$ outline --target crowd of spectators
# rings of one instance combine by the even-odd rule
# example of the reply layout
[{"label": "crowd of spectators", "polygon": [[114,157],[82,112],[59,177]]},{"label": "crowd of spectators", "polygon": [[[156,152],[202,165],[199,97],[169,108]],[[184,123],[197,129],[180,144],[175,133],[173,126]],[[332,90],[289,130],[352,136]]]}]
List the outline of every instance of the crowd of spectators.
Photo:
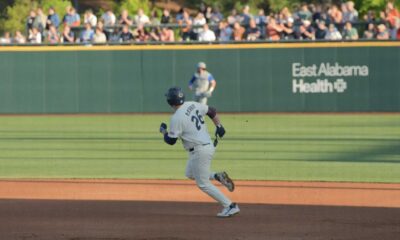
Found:
[{"label": "crowd of spectators", "polygon": [[218,8],[202,5],[198,11],[194,14],[187,9],[183,8],[173,16],[168,9],[163,9],[161,17],[155,9],[148,17],[141,8],[136,15],[130,16],[127,10],[122,10],[118,18],[112,10],[107,10],[100,16],[96,16],[91,9],[86,10],[83,16],[83,21],[74,7],[67,7],[65,16],[61,18],[57,13],[57,9],[51,7],[46,15],[41,7],[30,11],[26,21],[26,32],[17,31],[12,34],[6,31],[0,39],[0,44],[46,43],[50,44],[69,43],[107,43],[156,42],[195,41],[205,42],[248,41],[264,40],[268,41],[291,40],[344,40],[375,39],[379,40],[392,39],[400,39],[400,14],[392,2],[387,2],[386,9],[377,16],[374,11],[369,11],[365,16],[360,16],[352,1],[346,1],[339,6],[335,5],[328,6],[309,4],[303,4],[293,12],[286,7],[279,12],[266,15],[263,9],[258,9],[256,14],[252,16],[250,7],[246,6],[239,12],[234,8],[226,18]]}]

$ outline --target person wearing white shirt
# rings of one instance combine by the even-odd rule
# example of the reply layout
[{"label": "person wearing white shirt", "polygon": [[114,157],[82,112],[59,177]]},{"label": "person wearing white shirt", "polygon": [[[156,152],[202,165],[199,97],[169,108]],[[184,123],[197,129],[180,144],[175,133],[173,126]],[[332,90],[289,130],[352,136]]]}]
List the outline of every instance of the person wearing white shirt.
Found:
[{"label": "person wearing white shirt", "polygon": [[84,17],[84,24],[89,23],[92,27],[96,27],[97,23],[97,17],[94,15],[92,10],[90,9],[86,11]]},{"label": "person wearing white shirt", "polygon": [[35,27],[31,29],[28,39],[29,41],[29,43],[35,43],[39,44],[42,43],[42,36],[40,32],[39,32],[37,28],[35,28]]},{"label": "person wearing white shirt", "polygon": [[143,9],[139,9],[137,14],[134,19],[135,20],[135,24],[139,25],[144,24],[142,25],[146,24],[149,24],[150,22],[150,20],[148,16],[144,14],[144,13]]},{"label": "person wearing white shirt", "polygon": [[102,21],[104,22],[104,26],[108,27],[109,26],[114,26],[116,22],[116,17],[114,13],[110,10],[107,10],[101,17]]},{"label": "person wearing white shirt", "polygon": [[328,30],[325,36],[325,39],[330,40],[340,40],[342,39],[342,35],[341,34],[337,29],[334,24],[331,23],[329,26]]},{"label": "person wearing white shirt", "polygon": [[180,138],[184,148],[188,153],[188,158],[185,174],[186,177],[195,181],[199,189],[208,195],[222,205],[224,209],[216,216],[225,218],[238,214],[240,211],[238,204],[233,202],[210,181],[216,180],[226,187],[230,192],[234,191],[235,185],[226,172],[213,172],[211,169],[211,164],[215,151],[215,147],[219,141],[215,140],[212,144],[205,119],[206,114],[210,118],[216,127],[215,136],[222,138],[225,134],[225,130],[223,126],[215,108],[201,103],[189,101],[185,102],[185,96],[180,87],[171,87],[165,95],[168,103],[172,108],[174,112],[170,119],[170,127],[168,132],[167,123],[161,123],[160,128],[160,133],[162,133],[165,144],[174,145]]},{"label": "person wearing white shirt", "polygon": [[203,31],[199,33],[199,35],[198,40],[206,42],[215,41],[216,39],[215,33],[211,30],[209,28],[208,24],[205,24],[203,27]]},{"label": "person wearing white shirt", "polygon": [[101,29],[102,28],[97,27],[95,32],[94,37],[93,39],[94,43],[106,43],[107,41],[106,35],[105,35]]},{"label": "person wearing white shirt", "polygon": [[199,36],[203,30],[203,28],[202,26],[207,23],[206,19],[203,14],[204,13],[199,12],[195,18],[193,20],[193,24],[195,27],[193,28],[193,32],[196,33],[197,36]]}]

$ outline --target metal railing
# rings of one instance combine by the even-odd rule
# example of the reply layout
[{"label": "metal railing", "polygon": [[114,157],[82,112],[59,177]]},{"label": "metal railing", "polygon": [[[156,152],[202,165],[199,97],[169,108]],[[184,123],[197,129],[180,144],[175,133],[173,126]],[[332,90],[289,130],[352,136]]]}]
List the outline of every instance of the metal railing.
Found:
[{"label": "metal railing", "polygon": [[[93,46],[116,45],[181,45],[204,44],[245,44],[268,43],[296,43],[303,42],[305,43],[316,42],[374,42],[378,41],[387,42],[400,41],[393,39],[388,40],[366,39],[361,38],[358,40],[329,40],[319,39],[315,40],[297,39],[282,39],[277,41],[273,41],[266,39],[261,39],[250,41],[245,40],[239,41],[232,40],[228,41],[221,41],[217,40],[212,42],[203,42],[194,40],[188,41],[176,41],[172,42],[158,41],[148,41],[144,42],[134,41],[129,42],[109,41],[105,43],[80,42],[68,43],[58,42],[60,43],[49,43],[45,42],[37,44],[38,43],[26,43],[20,44],[16,43],[4,44],[0,44],[0,46],[82,46],[93,45]],[[185,24],[170,23],[168,24],[147,24],[143,26],[148,29],[159,28],[170,28],[176,31],[174,35],[179,35],[178,30],[188,26]],[[351,24],[358,30],[359,36],[362,36],[360,32],[367,27],[368,22],[360,21]],[[118,32],[124,25],[115,25],[113,26],[107,26],[103,29],[107,31],[111,34],[118,34]],[[80,31],[84,30],[84,25],[76,27],[71,27],[71,30],[75,33],[75,36],[79,36]],[[339,30],[343,28],[344,22],[339,24],[335,24]],[[209,24],[211,29],[218,27],[218,24]],[[139,26],[135,24],[130,26],[130,29],[135,29]],[[193,28],[198,28],[203,27],[203,25],[192,25]],[[295,28],[302,24],[300,22],[295,22]],[[374,24],[379,24],[384,22],[374,22]],[[315,22],[312,26],[316,26]]]},{"label": "metal railing", "polygon": [[70,47],[79,46],[129,46],[133,45],[137,46],[164,45],[168,46],[181,45],[223,45],[230,44],[228,45],[243,44],[279,44],[283,43],[287,44],[306,43],[304,44],[323,43],[339,43],[354,42],[373,43],[380,42],[385,43],[400,42],[400,40],[380,40],[372,39],[374,40],[364,39],[358,40],[281,40],[277,41],[267,40],[261,40],[249,41],[245,40],[239,41],[223,41],[201,42],[197,41],[187,42],[183,42],[179,41],[171,42],[153,41],[149,42],[123,42],[121,43],[117,42],[95,43],[57,43],[53,44],[49,43],[33,44],[35,43],[13,44],[0,44],[0,47],[14,46],[19,47],[29,47],[36,46],[34,47],[49,46],[72,46]]}]

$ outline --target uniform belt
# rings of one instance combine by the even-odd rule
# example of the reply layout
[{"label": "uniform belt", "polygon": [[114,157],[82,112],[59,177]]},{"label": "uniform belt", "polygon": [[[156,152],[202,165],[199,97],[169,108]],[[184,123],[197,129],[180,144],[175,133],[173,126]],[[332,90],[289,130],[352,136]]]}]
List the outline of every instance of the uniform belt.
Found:
[{"label": "uniform belt", "polygon": [[[193,147],[189,149],[189,152],[193,152],[195,148],[196,147]],[[199,145],[201,146],[205,146],[210,144],[211,143],[208,143],[204,144]],[[199,146],[198,144],[197,146]]]}]

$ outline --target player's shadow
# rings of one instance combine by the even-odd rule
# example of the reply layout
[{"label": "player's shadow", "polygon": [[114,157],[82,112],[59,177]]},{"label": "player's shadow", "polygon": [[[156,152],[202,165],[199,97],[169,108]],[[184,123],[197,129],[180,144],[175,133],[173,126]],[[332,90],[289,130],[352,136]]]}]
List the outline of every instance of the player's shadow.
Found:
[{"label": "player's shadow", "polygon": [[[258,153],[257,157],[249,157],[249,160],[287,160],[291,161],[326,162],[344,162],[377,163],[400,163],[400,140],[395,139],[373,138],[365,138],[361,139],[354,139],[355,141],[369,143],[376,142],[376,145],[372,146],[367,149],[363,148],[361,149],[355,145],[353,149],[346,147],[344,151],[338,150],[325,150],[316,148],[308,150],[309,149],[304,150],[296,147],[294,148],[286,148],[283,153],[282,148],[278,147],[275,149],[252,149],[248,150],[244,149],[238,149],[220,150],[220,152],[237,152],[239,153],[248,152],[249,156],[253,153]],[[308,142],[312,144],[324,143],[328,142],[339,143],[348,142],[352,140],[351,138],[332,138],[310,137],[306,138],[300,137],[296,137],[292,138],[250,138],[245,140],[266,142],[266,144],[273,142],[276,144],[280,142],[283,144],[291,143],[295,145],[299,142]],[[229,157],[235,159],[236,159],[236,156]]]},{"label": "player's shadow", "polygon": [[398,142],[386,143],[385,145],[372,147],[368,149],[349,151],[343,153],[339,152],[325,156],[316,161],[337,162],[351,162],[382,163],[400,163],[400,141],[396,141]]}]

